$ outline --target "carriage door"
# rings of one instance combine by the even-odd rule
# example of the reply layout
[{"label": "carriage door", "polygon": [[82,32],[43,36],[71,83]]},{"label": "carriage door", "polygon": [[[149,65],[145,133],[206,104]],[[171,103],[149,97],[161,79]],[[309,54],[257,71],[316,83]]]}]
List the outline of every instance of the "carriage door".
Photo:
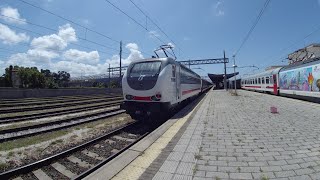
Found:
[{"label": "carriage door", "polygon": [[277,75],[275,74],[273,74],[273,90],[275,95],[278,95],[278,91],[277,80]]}]

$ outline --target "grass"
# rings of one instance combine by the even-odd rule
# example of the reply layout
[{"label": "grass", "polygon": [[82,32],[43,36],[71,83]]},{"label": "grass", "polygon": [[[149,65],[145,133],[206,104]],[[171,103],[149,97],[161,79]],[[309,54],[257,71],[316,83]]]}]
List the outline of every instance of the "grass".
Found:
[{"label": "grass", "polygon": [[234,92],[230,92],[231,94],[231,96],[239,96],[238,93]]},{"label": "grass", "polygon": [[7,168],[8,166],[8,164],[6,163],[0,163],[0,170],[3,170]]},{"label": "grass", "polygon": [[[13,149],[18,148],[24,147],[37,144],[53,139],[63,136],[71,132],[75,129],[80,129],[88,127],[88,126],[93,127],[103,124],[102,128],[104,128],[111,124],[113,124],[119,121],[124,122],[125,122],[128,117],[122,120],[119,120],[123,115],[120,114],[112,117],[103,119],[101,120],[88,123],[79,125],[77,126],[66,129],[56,131],[43,134],[35,135],[37,136],[28,137],[11,141],[0,143],[0,151],[9,151]],[[60,139],[50,143],[53,144],[58,144],[64,142],[62,141],[64,140]]]},{"label": "grass", "polygon": [[202,156],[198,154],[195,154],[194,157],[197,161],[198,160],[202,158]]},{"label": "grass", "polygon": [[198,172],[198,165],[196,164],[193,168],[193,177],[195,174],[197,170]]},{"label": "grass", "polygon": [[206,166],[210,165],[209,164],[209,160],[206,160],[205,165]]},{"label": "grass", "polygon": [[217,176],[215,176],[215,180],[221,180],[221,178]]},{"label": "grass", "polygon": [[269,177],[265,176],[267,175],[262,175],[261,180],[269,180]]},{"label": "grass", "polygon": [[11,150],[17,148],[24,147],[35,144],[39,143],[52,139],[62,136],[68,133],[71,130],[61,130],[59,131],[54,132],[43,134],[42,134],[31,137],[24,138],[6,142],[0,143],[0,151],[6,151]]},{"label": "grass", "polygon": [[213,134],[208,134],[209,137],[213,137]]},{"label": "grass", "polygon": [[52,142],[51,144],[53,145],[62,143],[64,141],[62,139],[58,139],[58,140]]},{"label": "grass", "polygon": [[9,157],[12,157],[14,154],[13,150],[12,152],[11,150],[8,154]]}]

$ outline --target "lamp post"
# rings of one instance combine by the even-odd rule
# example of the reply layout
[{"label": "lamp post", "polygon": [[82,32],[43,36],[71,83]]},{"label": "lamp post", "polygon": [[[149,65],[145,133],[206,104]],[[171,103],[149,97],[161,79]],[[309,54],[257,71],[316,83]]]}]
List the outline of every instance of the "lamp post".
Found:
[{"label": "lamp post", "polygon": [[111,82],[110,73],[110,63],[107,63],[109,67],[108,70],[108,88],[110,85],[110,80]]},{"label": "lamp post", "polygon": [[234,88],[235,92],[234,90],[235,94],[237,94],[236,87],[236,68],[237,66],[235,62],[235,55],[233,55],[234,65],[233,63],[234,73]]}]

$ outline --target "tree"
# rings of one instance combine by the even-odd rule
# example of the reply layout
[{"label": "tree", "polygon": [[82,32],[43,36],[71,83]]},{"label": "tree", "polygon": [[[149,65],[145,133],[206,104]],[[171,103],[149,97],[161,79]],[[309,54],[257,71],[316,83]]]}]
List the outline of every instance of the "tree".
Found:
[{"label": "tree", "polygon": [[46,87],[46,84],[45,77],[41,72],[40,73],[36,67],[30,67],[32,68],[26,67],[28,68],[20,67],[18,70],[18,74],[21,80],[22,86],[22,87],[29,88],[42,88]]},{"label": "tree", "polygon": [[69,82],[70,78],[70,74],[64,71],[58,71],[59,79],[59,83],[58,83],[60,87],[66,87],[68,82]]},{"label": "tree", "polygon": [[52,88],[65,87],[67,86],[69,81],[70,81],[70,74],[64,71],[58,71],[58,73],[52,72],[50,70],[46,69],[41,69],[40,71],[35,67],[29,67],[9,66],[9,67],[5,69],[5,74],[1,77],[0,78],[0,86],[8,87],[12,87],[12,72],[13,70],[17,71],[17,73],[20,79],[22,89],[23,88]]}]

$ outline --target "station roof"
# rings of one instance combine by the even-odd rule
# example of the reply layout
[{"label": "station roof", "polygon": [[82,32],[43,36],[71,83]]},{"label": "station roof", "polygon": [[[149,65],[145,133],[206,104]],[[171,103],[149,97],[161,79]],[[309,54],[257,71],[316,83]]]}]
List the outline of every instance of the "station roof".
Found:
[{"label": "station roof", "polygon": [[[208,74],[209,78],[211,79],[213,83],[216,83],[223,82],[224,76],[224,74]],[[226,74],[227,78],[228,79],[232,77],[234,77],[234,76],[239,74],[239,72],[235,72],[237,73]]]}]

